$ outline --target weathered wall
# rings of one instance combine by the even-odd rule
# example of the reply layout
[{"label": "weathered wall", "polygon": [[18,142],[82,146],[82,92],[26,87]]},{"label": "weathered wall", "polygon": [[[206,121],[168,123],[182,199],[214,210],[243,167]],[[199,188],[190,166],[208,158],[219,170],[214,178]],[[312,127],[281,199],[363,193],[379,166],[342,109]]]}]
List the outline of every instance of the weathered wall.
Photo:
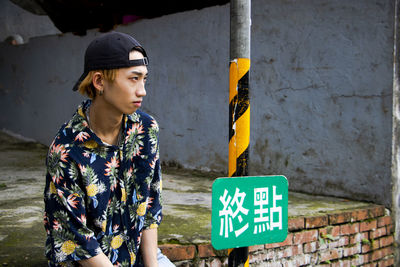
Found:
[{"label": "weathered wall", "polygon": [[55,34],[59,34],[60,32],[54,25],[48,16],[43,15],[39,15],[33,14],[23,9],[15,4],[9,0],[0,0],[0,42],[4,41],[8,37],[14,34],[18,34],[23,38],[25,42],[29,42],[29,38],[34,37]]},{"label": "weathered wall", "polygon": [[[342,1],[338,0],[270,1],[252,0],[251,132],[250,173],[254,175],[283,174],[287,176],[292,190],[362,199],[390,205],[391,102],[392,87],[393,19],[394,15],[392,1]],[[171,15],[119,27],[119,31],[131,33],[144,45],[150,56],[150,77],[144,110],[156,116],[161,126],[161,152],[163,161],[180,163],[183,167],[222,171],[227,170],[228,115],[229,5]],[[84,49],[96,33],[92,30],[86,37],[79,37],[69,34],[32,39],[29,44],[17,47],[0,44],[0,126],[48,144],[61,123],[68,119],[81,98],[70,90],[82,71]]]},{"label": "weathered wall", "polygon": [[386,203],[390,202],[391,130],[391,113],[393,33],[394,10],[392,1],[273,1],[272,5],[253,6],[252,89],[252,173],[284,173],[289,177],[291,188],[312,192],[322,192],[333,195],[337,194]]}]

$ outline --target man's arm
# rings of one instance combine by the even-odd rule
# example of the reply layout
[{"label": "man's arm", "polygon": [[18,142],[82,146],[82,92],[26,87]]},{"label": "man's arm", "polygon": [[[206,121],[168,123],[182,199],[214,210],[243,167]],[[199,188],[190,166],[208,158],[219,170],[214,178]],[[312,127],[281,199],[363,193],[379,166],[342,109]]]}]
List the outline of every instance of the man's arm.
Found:
[{"label": "man's arm", "polygon": [[88,259],[78,261],[79,265],[83,267],[112,267],[113,265],[108,258],[104,253],[102,253]]},{"label": "man's arm", "polygon": [[157,228],[152,228],[154,229],[149,229],[143,230],[141,239],[141,243],[140,247],[143,259],[144,265],[146,267],[158,267],[157,254],[158,239],[157,236],[158,233]]}]

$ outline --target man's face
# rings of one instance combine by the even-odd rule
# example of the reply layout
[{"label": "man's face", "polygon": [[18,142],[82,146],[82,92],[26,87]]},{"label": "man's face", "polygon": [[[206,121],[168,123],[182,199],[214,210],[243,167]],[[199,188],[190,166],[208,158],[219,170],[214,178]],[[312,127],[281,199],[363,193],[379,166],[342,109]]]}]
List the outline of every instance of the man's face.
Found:
[{"label": "man's face", "polygon": [[[130,114],[136,111],[141,105],[143,98],[146,94],[145,85],[147,77],[148,72],[146,66],[132,66],[134,67],[123,68],[118,70],[116,76],[115,80],[112,82],[105,81],[104,96],[104,100],[110,105],[118,111],[124,114]],[[130,53],[129,58],[131,60],[139,59],[143,58],[143,54],[135,50]]]}]

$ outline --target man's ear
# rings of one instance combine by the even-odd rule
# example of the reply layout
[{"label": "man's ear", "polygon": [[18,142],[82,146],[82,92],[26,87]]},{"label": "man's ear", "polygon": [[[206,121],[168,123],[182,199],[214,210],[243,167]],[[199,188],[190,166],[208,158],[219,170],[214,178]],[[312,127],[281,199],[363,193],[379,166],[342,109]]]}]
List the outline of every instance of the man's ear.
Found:
[{"label": "man's ear", "polygon": [[95,87],[97,91],[103,91],[104,89],[104,81],[103,74],[100,72],[95,72],[92,77],[92,83],[94,87]]}]

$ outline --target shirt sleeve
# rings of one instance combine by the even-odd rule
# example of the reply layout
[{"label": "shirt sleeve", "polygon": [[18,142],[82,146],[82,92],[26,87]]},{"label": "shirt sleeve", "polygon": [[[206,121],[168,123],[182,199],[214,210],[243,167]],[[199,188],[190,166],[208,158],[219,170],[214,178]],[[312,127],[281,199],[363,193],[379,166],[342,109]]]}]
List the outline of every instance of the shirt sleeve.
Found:
[{"label": "shirt sleeve", "polygon": [[76,261],[89,258],[98,255],[101,251],[93,231],[89,229],[86,223],[85,198],[85,193],[78,184],[79,170],[75,162],[70,158],[68,145],[58,144],[53,143],[50,147],[46,163],[47,167],[46,184],[44,194],[45,209],[44,220],[45,228],[47,233],[46,248],[46,256],[54,265],[59,262],[72,261]]},{"label": "shirt sleeve", "polygon": [[150,136],[151,150],[155,153],[152,153],[152,160],[150,164],[153,169],[152,172],[152,178],[150,186],[149,199],[148,207],[145,218],[144,225],[144,229],[155,228],[161,223],[162,219],[162,202],[161,198],[162,184],[162,179],[160,163],[159,154],[158,124],[153,120],[152,126],[150,130]]}]

